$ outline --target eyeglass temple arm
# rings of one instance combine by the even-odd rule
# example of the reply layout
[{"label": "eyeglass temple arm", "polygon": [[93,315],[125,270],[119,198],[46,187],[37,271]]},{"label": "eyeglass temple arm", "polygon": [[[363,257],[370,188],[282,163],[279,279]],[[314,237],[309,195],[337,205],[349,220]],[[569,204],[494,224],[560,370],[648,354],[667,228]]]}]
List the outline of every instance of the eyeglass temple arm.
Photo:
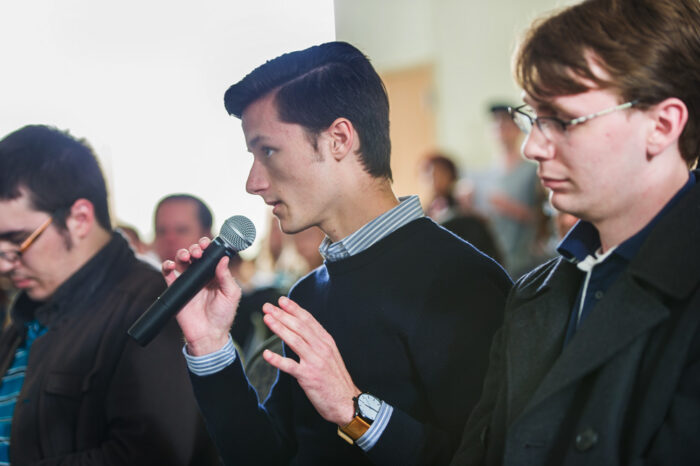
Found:
[{"label": "eyeglass temple arm", "polygon": [[18,252],[23,253],[41,233],[49,226],[53,219],[52,217],[49,217],[43,224],[28,237],[23,241],[19,247]]},{"label": "eyeglass temple arm", "polygon": [[638,102],[634,100],[625,103],[599,112],[584,116],[574,119],[568,122],[567,126],[570,126],[580,124],[593,118],[596,118],[617,111],[626,109],[631,107]]}]

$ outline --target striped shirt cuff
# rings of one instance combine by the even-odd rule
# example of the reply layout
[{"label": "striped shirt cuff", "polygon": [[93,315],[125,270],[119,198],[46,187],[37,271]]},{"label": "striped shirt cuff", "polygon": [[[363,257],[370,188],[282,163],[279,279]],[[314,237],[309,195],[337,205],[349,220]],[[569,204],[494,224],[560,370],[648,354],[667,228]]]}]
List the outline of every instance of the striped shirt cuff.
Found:
[{"label": "striped shirt cuff", "polygon": [[211,375],[222,370],[234,362],[236,358],[236,352],[231,335],[229,334],[227,343],[218,351],[202,356],[195,356],[188,354],[186,344],[182,350],[190,372],[198,376],[204,376]]},{"label": "striped shirt cuff", "polygon": [[387,403],[383,402],[375,420],[370,427],[355,443],[365,452],[369,451],[377,442],[386,428],[393,412],[393,407]]}]

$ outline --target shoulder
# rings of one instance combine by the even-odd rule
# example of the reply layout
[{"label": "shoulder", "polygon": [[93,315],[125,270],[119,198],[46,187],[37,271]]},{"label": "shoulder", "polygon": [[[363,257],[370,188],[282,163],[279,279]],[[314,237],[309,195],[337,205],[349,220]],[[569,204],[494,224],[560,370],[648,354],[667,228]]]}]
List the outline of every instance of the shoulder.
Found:
[{"label": "shoulder", "polygon": [[117,313],[122,314],[128,323],[133,321],[141,315],[166,288],[166,284],[161,274],[151,265],[135,258],[123,261],[124,272],[118,282],[114,284],[107,292],[107,298]]},{"label": "shoulder", "polygon": [[428,264],[438,269],[447,271],[451,274],[456,274],[463,278],[480,281],[486,279],[496,281],[502,287],[509,289],[512,283],[511,279],[501,265],[469,243],[443,227],[430,220],[426,220],[429,222],[423,229],[419,243],[421,249],[419,257]]},{"label": "shoulder", "polygon": [[557,257],[551,259],[535,268],[522,276],[515,282],[508,299],[507,309],[512,309],[517,308],[519,304],[534,298],[549,288],[556,279],[561,269],[567,267],[575,267],[566,261],[561,257]]},{"label": "shoulder", "polygon": [[551,259],[537,266],[530,271],[521,276],[516,282],[514,288],[516,290],[520,290],[524,291],[539,287],[544,282],[551,277],[557,267],[564,262],[563,258],[559,256]]},{"label": "shoulder", "polygon": [[154,294],[159,295],[166,287],[165,282],[160,272],[151,265],[138,259],[136,259],[128,265],[128,271],[122,280],[119,285],[123,292],[136,295],[143,294]]},{"label": "shoulder", "polygon": [[328,271],[324,264],[316,268],[300,279],[292,286],[288,294],[294,301],[300,297],[307,297],[316,295],[320,289],[326,286],[328,282]]}]

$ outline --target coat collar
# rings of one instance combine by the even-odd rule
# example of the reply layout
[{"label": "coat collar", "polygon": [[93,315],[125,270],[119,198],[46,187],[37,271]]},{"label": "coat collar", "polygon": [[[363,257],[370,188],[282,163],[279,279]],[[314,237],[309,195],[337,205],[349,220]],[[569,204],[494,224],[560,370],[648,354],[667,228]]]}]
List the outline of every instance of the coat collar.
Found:
[{"label": "coat collar", "polygon": [[515,310],[505,315],[509,323],[506,328],[508,344],[507,362],[508,396],[510,403],[510,416],[518,415],[531,398],[544,378],[560,355],[569,315],[576,295],[576,290],[580,283],[582,274],[575,265],[559,258],[535,270],[519,281],[511,297],[515,302],[510,303],[509,308]]},{"label": "coat collar", "polygon": [[698,181],[670,212],[659,221],[629,266],[629,273],[645,285],[656,289],[663,294],[675,299],[681,299],[689,295],[691,291],[697,288],[700,281],[700,263],[697,259],[700,255],[700,176],[700,172],[696,170],[695,175]]},{"label": "coat collar", "polygon": [[11,316],[13,321],[22,324],[36,319],[45,327],[52,327],[60,320],[68,316],[72,310],[80,307],[82,303],[89,299],[93,300],[98,299],[100,290],[104,291],[108,289],[107,283],[116,283],[117,279],[125,273],[130,260],[135,260],[132,253],[123,237],[117,233],[113,233],[111,240],[58,288],[51,298],[42,302],[33,300],[23,292],[18,295],[12,307]]}]

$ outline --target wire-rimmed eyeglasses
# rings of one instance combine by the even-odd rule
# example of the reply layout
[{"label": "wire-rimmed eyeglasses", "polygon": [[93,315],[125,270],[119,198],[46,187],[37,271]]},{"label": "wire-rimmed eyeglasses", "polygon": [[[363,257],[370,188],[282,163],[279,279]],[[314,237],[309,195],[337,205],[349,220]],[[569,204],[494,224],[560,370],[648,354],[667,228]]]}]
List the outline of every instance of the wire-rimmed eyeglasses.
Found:
[{"label": "wire-rimmed eyeglasses", "polygon": [[45,221],[28,236],[20,245],[16,250],[0,251],[0,259],[4,260],[9,263],[14,264],[20,259],[22,255],[38,238],[48,227],[54,218],[50,217]]},{"label": "wire-rimmed eyeglasses", "polygon": [[566,121],[553,116],[537,117],[529,105],[525,104],[516,108],[509,107],[508,112],[515,124],[526,134],[530,134],[534,125],[536,125],[546,138],[551,141],[565,134],[568,128],[617,111],[627,109],[637,104],[638,100],[633,100],[591,114]]}]

